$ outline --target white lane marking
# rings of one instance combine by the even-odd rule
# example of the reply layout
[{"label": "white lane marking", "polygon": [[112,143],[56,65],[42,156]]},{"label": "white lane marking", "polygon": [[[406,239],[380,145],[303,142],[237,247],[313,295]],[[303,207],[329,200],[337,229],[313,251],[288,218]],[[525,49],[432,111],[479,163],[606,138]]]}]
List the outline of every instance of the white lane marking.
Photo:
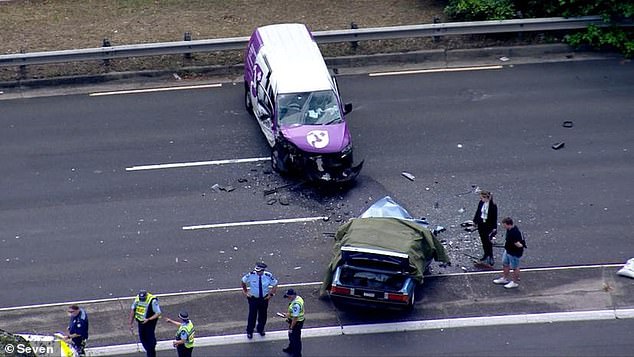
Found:
[{"label": "white lane marking", "polygon": [[[134,299],[135,295],[130,297],[121,297],[98,299],[41,304],[21,306],[7,307],[0,308],[0,312],[7,311],[24,310],[48,307],[52,307],[65,306],[74,304],[81,305],[93,303],[100,303]],[[595,265],[588,265],[540,268],[530,268],[522,269],[523,272],[532,271],[547,271],[568,270],[579,269],[602,268],[621,268],[624,264],[597,264]],[[156,293],[155,296],[162,297],[167,297],[187,295],[207,294],[240,291],[242,288],[225,288],[223,289],[202,290],[168,293]],[[500,271],[484,271],[482,272],[476,272],[456,273],[426,276],[425,279],[442,278],[452,276],[461,276],[491,274],[499,274]],[[279,287],[288,287],[305,286],[320,285],[322,282],[307,282],[303,283],[298,283],[280,284]]]},{"label": "white lane marking", "polygon": [[475,71],[478,70],[486,70],[501,69],[504,67],[500,65],[495,65],[493,66],[464,67],[450,68],[424,69],[418,70],[409,70],[386,72],[381,72],[371,73],[367,74],[371,77],[386,76],[396,75],[415,74],[447,72]]},{"label": "white lane marking", "polygon": [[[330,337],[335,336],[402,332],[488,326],[555,323],[582,321],[589,321],[610,320],[628,318],[634,318],[634,309],[616,309],[614,310],[605,310],[570,312],[509,315],[431,320],[408,321],[404,322],[355,325],[348,326],[344,325],[302,329],[302,338]],[[256,334],[255,338],[251,340],[247,339],[245,334],[239,334],[220,336],[196,337],[196,347],[202,347],[226,345],[245,343],[253,343],[288,340],[288,331],[267,331],[266,337],[261,337]],[[134,353],[138,352],[138,343],[121,345],[87,348],[88,355],[95,356],[116,355]],[[156,350],[173,350],[173,340],[164,340],[157,343]]]},{"label": "white lane marking", "polygon": [[[122,300],[132,300],[137,296],[131,296],[129,297],[121,297],[98,299],[86,300],[80,301],[64,302],[41,304],[21,306],[9,307],[0,308],[0,312],[7,311],[27,310],[48,307],[55,307],[71,305],[75,304],[80,305],[99,303],[114,302]],[[168,293],[162,293],[152,294],[158,297],[170,297],[188,295],[186,296],[206,294],[242,291],[242,288],[225,288],[223,289],[203,290]],[[323,284],[320,282],[307,282],[305,283],[298,283],[280,284],[277,286],[281,288],[288,287],[303,287]]]},{"label": "white lane marking", "polygon": [[185,226],[181,228],[184,230],[194,230],[203,229],[220,228],[241,226],[264,225],[276,224],[293,223],[309,222],[321,220],[327,220],[328,217],[319,216],[315,217],[311,217],[295,218],[283,219],[269,220],[255,221],[233,222],[227,223],[209,224],[203,225]]},{"label": "white lane marking", "polygon": [[[521,272],[533,272],[546,271],[569,270],[583,269],[600,268],[621,268],[624,264],[613,263],[615,264],[594,264],[590,265],[570,266],[554,267],[532,268],[521,268]],[[490,271],[479,271],[460,273],[451,273],[447,274],[426,276],[425,279],[430,278],[452,276],[477,275],[482,275],[499,274],[501,270],[492,270]]]},{"label": "white lane marking", "polygon": [[153,170],[160,169],[173,168],[194,167],[198,166],[221,165],[227,164],[246,163],[252,162],[265,161],[270,160],[270,157],[261,157],[259,158],[231,159],[209,161],[189,162],[175,163],[157,164],[128,167],[124,170],[129,171]]},{"label": "white lane marking", "polygon": [[139,89],[131,90],[110,91],[106,92],[95,92],[87,94],[90,96],[106,96],[111,95],[134,94],[140,93],[163,92],[168,91],[187,90],[196,89],[215,88],[223,86],[219,83],[217,84],[199,85],[166,87],[156,88]]}]

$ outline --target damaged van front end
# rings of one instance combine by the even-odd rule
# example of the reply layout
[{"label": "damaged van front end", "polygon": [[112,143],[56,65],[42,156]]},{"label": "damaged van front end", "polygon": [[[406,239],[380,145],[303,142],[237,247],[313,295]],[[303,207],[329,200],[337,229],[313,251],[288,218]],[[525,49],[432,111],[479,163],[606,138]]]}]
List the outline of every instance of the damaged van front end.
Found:
[{"label": "damaged van front end", "polygon": [[354,166],[352,145],[350,144],[345,147],[340,151],[334,152],[322,152],[306,151],[301,149],[288,139],[282,138],[278,138],[276,145],[272,148],[272,165],[275,170],[282,173],[289,172],[300,174],[308,180],[314,182],[337,183],[345,183],[354,180],[359,174],[364,163],[362,162]]}]

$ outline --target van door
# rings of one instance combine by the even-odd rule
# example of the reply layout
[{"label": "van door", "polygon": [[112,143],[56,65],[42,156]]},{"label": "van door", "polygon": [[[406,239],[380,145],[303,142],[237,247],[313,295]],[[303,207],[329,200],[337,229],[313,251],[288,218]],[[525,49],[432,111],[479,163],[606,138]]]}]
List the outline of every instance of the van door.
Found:
[{"label": "van door", "polygon": [[271,84],[270,78],[272,74],[271,68],[266,58],[261,51],[256,59],[254,83],[256,92],[256,104],[254,107],[254,111],[259,124],[267,140],[271,146],[274,144],[273,121],[274,111],[273,99],[269,93]]}]

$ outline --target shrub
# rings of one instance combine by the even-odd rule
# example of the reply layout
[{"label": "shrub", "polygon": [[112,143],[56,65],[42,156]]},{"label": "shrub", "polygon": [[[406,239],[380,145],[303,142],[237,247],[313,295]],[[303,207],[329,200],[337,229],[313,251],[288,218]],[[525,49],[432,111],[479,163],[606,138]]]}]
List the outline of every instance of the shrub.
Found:
[{"label": "shrub", "polygon": [[513,2],[510,0],[450,0],[444,11],[446,15],[455,20],[462,21],[473,21],[496,20],[508,19],[513,18],[515,14],[515,10]]}]

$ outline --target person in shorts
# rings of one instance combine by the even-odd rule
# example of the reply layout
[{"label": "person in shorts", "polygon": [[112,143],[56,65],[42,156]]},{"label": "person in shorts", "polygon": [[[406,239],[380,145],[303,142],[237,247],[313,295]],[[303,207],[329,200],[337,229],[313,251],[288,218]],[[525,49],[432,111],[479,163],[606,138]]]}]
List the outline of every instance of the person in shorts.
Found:
[{"label": "person in shorts", "polygon": [[[494,283],[504,285],[505,288],[510,289],[519,287],[520,273],[520,259],[523,254],[525,246],[521,231],[514,225],[512,218],[507,217],[502,220],[502,226],[506,229],[505,250],[503,257],[503,276],[493,280]],[[512,280],[510,280],[510,269],[513,269]]]}]

